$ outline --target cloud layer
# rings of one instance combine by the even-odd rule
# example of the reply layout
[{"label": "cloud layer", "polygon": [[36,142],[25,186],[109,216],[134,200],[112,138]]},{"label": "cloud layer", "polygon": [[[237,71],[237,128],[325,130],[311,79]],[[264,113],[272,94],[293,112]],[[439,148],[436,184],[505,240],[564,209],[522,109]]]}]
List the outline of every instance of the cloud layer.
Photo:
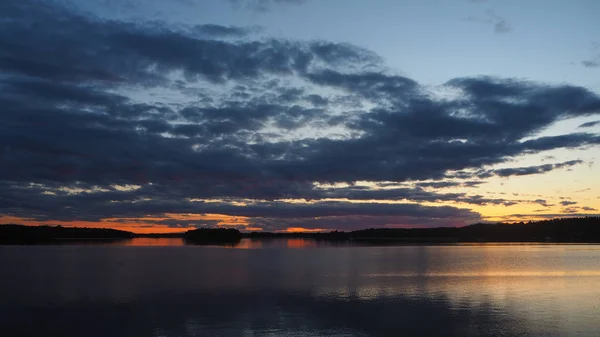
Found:
[{"label": "cloud layer", "polygon": [[[538,174],[579,164],[580,160],[529,167],[498,169],[488,168],[518,156],[557,149],[599,146],[600,135],[586,132],[539,138],[536,133],[564,118],[599,114],[600,97],[585,88],[567,85],[555,86],[510,78],[480,77],[455,78],[442,86],[453,95],[440,95],[414,80],[388,72],[379,55],[356,46],[325,41],[294,41],[279,39],[253,39],[248,28],[216,25],[173,27],[160,23],[134,23],[104,20],[74,12],[50,2],[26,1],[0,3],[0,182],[0,214],[38,219],[70,220],[158,216],[168,213],[220,214],[250,218],[249,223],[271,230],[300,225],[307,228],[355,228],[366,225],[457,225],[480,219],[478,213],[452,206],[424,206],[415,203],[460,200],[465,203],[505,204],[509,202],[458,193],[435,192],[430,189],[466,185],[475,186],[487,177]],[[376,186],[388,182],[407,185],[394,188]],[[360,181],[372,182],[371,187],[357,186]]]}]

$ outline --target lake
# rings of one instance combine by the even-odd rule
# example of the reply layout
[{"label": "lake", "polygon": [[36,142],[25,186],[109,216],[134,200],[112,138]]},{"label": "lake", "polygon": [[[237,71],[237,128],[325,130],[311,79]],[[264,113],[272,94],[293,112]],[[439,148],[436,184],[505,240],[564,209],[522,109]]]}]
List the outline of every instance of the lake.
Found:
[{"label": "lake", "polygon": [[324,246],[307,239],[256,241],[245,239],[236,247],[183,246],[180,239],[142,239],[109,245],[14,246],[0,246],[0,335],[4,337],[21,336],[128,336],[502,336],[600,336],[600,245],[518,245],[486,244],[480,245]]}]

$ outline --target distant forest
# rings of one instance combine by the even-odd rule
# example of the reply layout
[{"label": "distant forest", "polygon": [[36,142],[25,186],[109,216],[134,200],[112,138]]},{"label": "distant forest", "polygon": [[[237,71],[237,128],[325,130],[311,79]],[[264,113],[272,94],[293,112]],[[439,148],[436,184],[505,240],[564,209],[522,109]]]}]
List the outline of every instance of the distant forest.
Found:
[{"label": "distant forest", "polygon": [[404,242],[424,243],[481,242],[532,242],[579,243],[600,243],[600,217],[584,217],[582,218],[567,218],[516,223],[511,224],[505,223],[479,223],[462,227],[414,228],[407,229],[403,228],[373,228],[348,232],[335,231],[324,233],[282,233],[252,232],[245,235],[251,238],[304,237],[309,237],[318,240],[341,241],[352,241],[368,243]]},{"label": "distant forest", "polygon": [[131,232],[112,229],[90,228],[81,228],[57,226],[28,226],[8,224],[6,225],[0,225],[0,244],[38,244],[68,242],[95,241],[109,241],[129,239],[133,238],[137,235]]},{"label": "distant forest", "polygon": [[348,232],[337,231],[321,233],[282,233],[260,232],[242,233],[234,228],[202,228],[175,234],[137,234],[130,232],[112,229],[84,228],[77,228],[57,226],[46,226],[0,225],[0,244],[44,244],[107,240],[123,240],[138,237],[181,237],[188,243],[195,244],[238,243],[243,237],[255,239],[294,238],[310,238],[318,240],[380,244],[391,243],[447,243],[470,242],[543,242],[566,243],[600,243],[600,217],[585,217],[583,218],[568,218],[510,224],[502,223],[480,223],[462,227],[416,228],[409,229],[391,228],[374,228]]}]

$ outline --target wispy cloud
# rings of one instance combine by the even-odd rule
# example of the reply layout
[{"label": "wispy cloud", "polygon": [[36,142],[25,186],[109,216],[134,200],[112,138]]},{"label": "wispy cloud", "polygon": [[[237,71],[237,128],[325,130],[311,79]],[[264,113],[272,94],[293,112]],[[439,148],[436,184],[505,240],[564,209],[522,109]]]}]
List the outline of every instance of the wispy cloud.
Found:
[{"label": "wispy cloud", "polygon": [[300,5],[305,3],[310,0],[227,0],[237,8],[243,8],[263,12],[271,10],[273,6],[282,5]]},{"label": "wispy cloud", "polygon": [[593,121],[584,123],[578,126],[578,128],[586,128],[593,127],[597,125],[600,125],[600,120],[596,121]]},{"label": "wispy cloud", "polygon": [[254,33],[261,32],[262,28],[257,26],[251,27],[224,26],[212,24],[207,24],[203,25],[198,25],[191,28],[190,31],[194,33],[197,33],[203,36],[214,37],[242,37]]},{"label": "wispy cloud", "polygon": [[493,27],[495,33],[500,33],[498,34],[507,33],[513,31],[513,27],[506,19],[502,17],[497,15],[493,10],[487,10],[484,16],[470,16],[462,20],[469,22],[490,25]]},{"label": "wispy cloud", "polygon": [[600,43],[596,42],[593,42],[591,48],[592,56],[588,59],[581,62],[584,67],[589,68],[595,68],[600,67]]},{"label": "wispy cloud", "polygon": [[585,67],[589,68],[593,68],[600,67],[600,57],[595,58],[597,59],[592,60],[588,60],[582,61],[582,63]]}]

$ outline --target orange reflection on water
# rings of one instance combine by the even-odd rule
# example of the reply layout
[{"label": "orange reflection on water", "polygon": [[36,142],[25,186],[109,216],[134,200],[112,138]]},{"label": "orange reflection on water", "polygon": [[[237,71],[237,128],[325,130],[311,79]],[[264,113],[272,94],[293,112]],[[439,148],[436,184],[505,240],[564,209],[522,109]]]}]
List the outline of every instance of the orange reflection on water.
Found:
[{"label": "orange reflection on water", "polygon": [[318,247],[317,242],[312,239],[296,238],[283,238],[271,239],[265,238],[257,239],[244,238],[240,242],[230,246],[222,246],[227,248],[244,249],[278,248],[290,248],[294,249],[303,248],[311,248]]},{"label": "orange reflection on water", "polygon": [[253,249],[262,248],[263,246],[263,242],[262,240],[242,239],[239,243],[229,248],[248,249]]},{"label": "orange reflection on water", "polygon": [[130,240],[124,241],[119,243],[119,245],[126,246],[184,246],[183,238],[149,238],[141,237],[139,238],[134,238]]},{"label": "orange reflection on water", "polygon": [[306,240],[303,238],[291,238],[286,240],[286,247],[289,248],[312,248],[317,247],[317,245],[315,241],[311,239]]}]

